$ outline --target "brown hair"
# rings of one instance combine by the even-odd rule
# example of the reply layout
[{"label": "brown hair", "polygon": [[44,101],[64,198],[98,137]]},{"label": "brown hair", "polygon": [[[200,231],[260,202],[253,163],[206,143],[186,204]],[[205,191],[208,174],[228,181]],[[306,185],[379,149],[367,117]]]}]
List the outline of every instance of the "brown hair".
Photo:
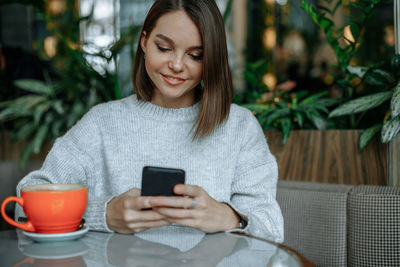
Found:
[{"label": "brown hair", "polygon": [[[214,0],[156,0],[149,12],[146,18],[141,32],[145,31],[148,37],[155,26],[158,19],[163,15],[175,11],[184,10],[197,26],[200,32],[203,43],[203,88],[200,83],[195,89],[198,99],[202,100],[199,114],[194,125],[198,125],[193,138],[203,137],[212,133],[214,129],[228,118],[233,95],[231,74],[228,63],[228,57],[224,23],[220,12]],[[133,83],[138,99],[150,101],[153,93],[153,85],[145,69],[144,53],[140,45],[143,34],[141,34],[134,62],[132,75]]]}]

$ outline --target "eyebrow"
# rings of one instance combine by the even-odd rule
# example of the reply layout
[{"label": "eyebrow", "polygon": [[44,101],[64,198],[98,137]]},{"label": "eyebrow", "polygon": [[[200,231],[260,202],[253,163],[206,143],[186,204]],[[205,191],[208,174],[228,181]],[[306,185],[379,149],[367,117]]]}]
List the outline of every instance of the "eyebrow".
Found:
[{"label": "eyebrow", "polygon": [[[156,34],[156,38],[157,37],[161,39],[162,39],[172,45],[175,45],[175,42],[173,40],[166,36],[162,34]],[[203,46],[202,45],[200,46],[195,46],[189,47],[189,50],[203,50]]]}]

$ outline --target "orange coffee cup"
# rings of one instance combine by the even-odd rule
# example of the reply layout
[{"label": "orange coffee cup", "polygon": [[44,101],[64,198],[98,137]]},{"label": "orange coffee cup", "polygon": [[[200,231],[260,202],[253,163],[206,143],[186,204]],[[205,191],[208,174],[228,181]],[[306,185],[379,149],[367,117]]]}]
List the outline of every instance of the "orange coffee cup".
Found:
[{"label": "orange coffee cup", "polygon": [[[12,196],[8,197],[2,202],[1,209],[1,214],[8,223],[14,226],[30,232],[45,233],[63,233],[76,231],[78,228],[87,205],[87,187],[79,184],[42,184],[38,185],[28,186],[21,189],[21,197]],[[14,201],[22,206],[28,219],[27,223],[18,223],[6,215],[5,208],[8,203]]]}]

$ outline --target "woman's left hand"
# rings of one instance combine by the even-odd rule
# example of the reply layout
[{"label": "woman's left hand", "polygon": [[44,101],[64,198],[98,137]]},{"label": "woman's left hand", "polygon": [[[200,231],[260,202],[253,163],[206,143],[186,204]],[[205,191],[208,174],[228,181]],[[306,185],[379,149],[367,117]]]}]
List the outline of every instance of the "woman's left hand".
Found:
[{"label": "woman's left hand", "polygon": [[178,184],[174,188],[174,193],[180,196],[166,197],[159,196],[151,198],[150,202],[153,207],[153,211],[157,212],[162,215],[166,216],[165,220],[169,222],[191,227],[195,228],[207,233],[212,233],[224,231],[237,228],[239,223],[239,216],[228,204],[219,202],[215,200],[202,188],[198,186]]}]

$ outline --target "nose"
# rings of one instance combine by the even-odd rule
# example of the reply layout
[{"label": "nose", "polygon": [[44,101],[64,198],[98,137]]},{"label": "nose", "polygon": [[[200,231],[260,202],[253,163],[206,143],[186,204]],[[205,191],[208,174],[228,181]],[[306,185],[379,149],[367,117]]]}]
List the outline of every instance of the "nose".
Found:
[{"label": "nose", "polygon": [[169,62],[169,68],[175,72],[182,72],[183,70],[183,61],[181,56],[175,55]]}]

